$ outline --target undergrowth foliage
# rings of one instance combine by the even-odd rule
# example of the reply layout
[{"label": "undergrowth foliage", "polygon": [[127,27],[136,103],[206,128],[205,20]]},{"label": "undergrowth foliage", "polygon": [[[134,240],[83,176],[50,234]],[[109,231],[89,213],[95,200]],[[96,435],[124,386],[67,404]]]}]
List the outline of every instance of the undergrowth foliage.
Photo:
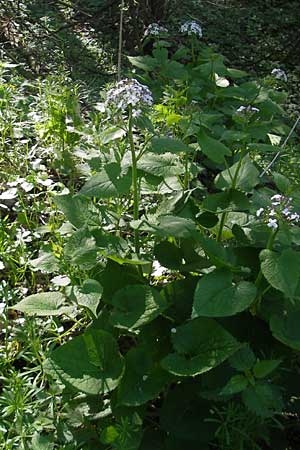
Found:
[{"label": "undergrowth foliage", "polygon": [[[287,97],[282,90],[283,81],[271,76],[263,80],[252,81],[246,72],[227,67],[222,56],[201,42],[202,28],[190,21],[182,27],[182,42],[178,49],[164,27],[146,35],[153,47],[151,55],[129,57],[135,76],[110,87],[87,120],[81,116],[75,93],[67,89],[41,100],[39,116],[35,127],[39,142],[53,146],[58,173],[57,188],[47,194],[53,210],[48,213],[51,227],[40,229],[41,234],[51,233],[49,240],[29,263],[34,274],[46,277],[53,274],[51,291],[32,293],[13,305],[10,312],[24,313],[35,343],[37,330],[31,324],[31,316],[50,317],[55,325],[42,346],[35,345],[34,353],[39,362],[35,380],[40,389],[50,386],[48,395],[35,392],[39,403],[52,410],[40,421],[33,419],[19,442],[15,436],[25,427],[19,417],[30,409],[28,403],[17,404],[5,414],[15,416],[15,432],[3,429],[11,448],[55,449],[178,450],[287,448],[274,439],[284,426],[289,413],[297,413],[299,388],[294,379],[298,371],[300,343],[300,270],[299,191],[293,189],[287,177],[275,172],[263,176],[258,157],[278,151],[281,141],[289,132],[281,105]],[[11,376],[11,388],[28,396],[25,380],[28,373],[16,384],[17,377]],[[72,176],[72,184],[68,188],[63,185],[65,174]],[[2,405],[9,404],[8,388],[0,399]]]}]

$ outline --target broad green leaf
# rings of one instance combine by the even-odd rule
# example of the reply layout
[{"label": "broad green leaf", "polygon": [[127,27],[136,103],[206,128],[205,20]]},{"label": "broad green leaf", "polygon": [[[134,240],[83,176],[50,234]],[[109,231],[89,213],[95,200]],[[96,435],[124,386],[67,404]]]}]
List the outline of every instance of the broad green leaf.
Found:
[{"label": "broad green leaf", "polygon": [[239,371],[243,372],[252,369],[252,368],[256,361],[256,359],[255,355],[251,349],[248,345],[246,345],[236,352],[233,356],[229,358],[229,362],[230,366]]},{"label": "broad green leaf", "polygon": [[228,188],[232,186],[235,175],[238,172],[235,183],[235,187],[242,190],[247,192],[252,190],[259,182],[259,172],[248,156],[243,158],[240,168],[239,167],[239,162],[236,163],[229,168],[220,173],[216,178],[215,184],[218,189]]},{"label": "broad green leaf", "polygon": [[168,241],[163,241],[155,246],[154,250],[154,254],[162,266],[172,269],[178,270],[182,266],[182,262],[183,254],[182,250],[177,246],[175,244]]},{"label": "broad green leaf", "polygon": [[51,450],[55,447],[54,446],[53,436],[45,435],[40,434],[39,432],[35,432],[32,439],[30,448],[32,449],[30,450]]},{"label": "broad green leaf", "polygon": [[281,360],[264,360],[256,362],[256,363],[253,368],[253,373],[255,377],[260,379],[265,377],[271,373],[281,364]]},{"label": "broad green leaf", "polygon": [[100,137],[101,143],[104,145],[114,140],[119,139],[125,136],[126,135],[126,131],[125,130],[121,128],[116,126],[111,126],[113,127],[110,127],[101,132]]},{"label": "broad green leaf", "polygon": [[241,392],[247,388],[248,384],[248,379],[243,375],[234,375],[224,387],[221,391],[222,396],[223,395],[233,395]]},{"label": "broad green leaf", "polygon": [[81,189],[80,193],[89,197],[105,198],[116,197],[120,195],[126,194],[130,191],[131,183],[131,175],[129,171],[125,174],[122,174],[119,164],[113,162],[108,164],[104,167],[102,171],[91,177]]},{"label": "broad green leaf", "polygon": [[270,322],[270,328],[274,337],[284,344],[298,351],[300,350],[300,329],[299,325],[300,321],[300,310],[294,308],[291,306],[283,310],[281,314],[275,314],[271,317]]},{"label": "broad green leaf", "polygon": [[[181,383],[171,387],[163,399],[163,403],[160,414],[160,427],[170,436],[177,439],[174,441],[185,439],[186,446],[174,447],[179,450],[187,450],[194,449],[193,444],[197,443],[197,449],[202,450],[205,443],[209,442],[214,436],[217,426],[213,421],[207,420],[213,417],[211,414],[210,402],[200,397],[197,393],[200,383],[190,383],[183,380]],[[173,446],[168,448],[168,450],[174,450]]]},{"label": "broad green leaf", "polygon": [[231,152],[229,148],[219,141],[215,139],[210,137],[202,130],[198,134],[198,143],[200,144],[201,150],[208,158],[217,163],[223,163],[226,156],[230,156]]},{"label": "broad green leaf", "polygon": [[277,187],[282,193],[286,194],[289,192],[291,185],[290,181],[287,177],[282,174],[275,172],[273,172],[273,175],[274,181]]},{"label": "broad green leaf", "polygon": [[38,258],[33,259],[29,261],[30,265],[31,266],[33,271],[40,271],[43,273],[51,273],[59,270],[59,262],[58,258],[49,250],[48,251],[42,250],[39,251],[39,253]]},{"label": "broad green leaf", "polygon": [[161,314],[168,306],[165,300],[160,295],[157,290],[146,285],[130,285],[118,290],[112,298],[112,303],[115,308],[112,312],[111,317],[111,321],[114,326],[127,329],[136,329],[150,322]]},{"label": "broad green leaf", "polygon": [[299,289],[300,279],[300,253],[290,249],[284,250],[281,254],[265,249],[260,253],[261,265],[261,269],[264,276],[271,286],[281,291],[289,298],[299,297],[300,295]]},{"label": "broad green leaf", "polygon": [[137,165],[139,170],[142,170],[147,173],[163,178],[182,174],[184,171],[184,169],[178,158],[174,155],[169,154],[165,155],[159,155],[154,153],[148,152],[139,160]]},{"label": "broad green leaf", "polygon": [[97,308],[99,304],[103,290],[102,286],[96,280],[90,279],[86,279],[81,287],[74,287],[74,294],[76,298],[78,305],[88,308],[92,312],[95,317],[97,316]]},{"label": "broad green leaf", "polygon": [[96,241],[92,234],[88,230],[80,229],[71,235],[66,244],[64,250],[64,254],[66,259],[84,269],[89,269],[93,267],[96,263],[97,253]]},{"label": "broad green leaf", "polygon": [[142,231],[146,231],[162,238],[170,237],[187,239],[193,237],[197,231],[195,224],[192,220],[184,218],[178,216],[168,215],[162,215],[158,217],[151,217],[149,220],[143,219],[135,221],[131,221],[130,224],[133,229],[138,229]]},{"label": "broad green leaf", "polygon": [[95,395],[104,394],[116,388],[122,376],[124,367],[123,359],[119,353],[117,343],[110,333],[105,331],[92,329],[81,335],[74,338],[56,349],[44,363],[44,370],[53,377],[60,380],[64,384],[84,393],[91,395]]},{"label": "broad green leaf", "polygon": [[65,305],[65,297],[62,293],[58,292],[45,292],[41,293],[35,294],[26,297],[11,308],[31,315],[46,316],[56,316],[70,313],[74,308]]},{"label": "broad green leaf", "polygon": [[214,214],[208,211],[204,211],[206,212],[201,213],[197,218],[200,225],[206,228],[212,228],[217,224],[219,220],[217,216],[217,215]]},{"label": "broad green leaf", "polygon": [[118,402],[128,406],[137,406],[145,403],[152,399],[156,398],[163,389],[165,385],[171,378],[170,374],[161,369],[161,368],[153,359],[151,353],[151,349],[140,347],[142,348],[133,348],[127,353],[125,358],[126,368],[125,373],[118,388]]},{"label": "broad green leaf", "polygon": [[151,141],[151,150],[155,153],[181,153],[181,152],[185,153],[193,151],[193,147],[188,146],[178,139],[166,137],[154,137]]},{"label": "broad green leaf", "polygon": [[249,200],[246,195],[242,192],[235,189],[231,189],[224,192],[220,192],[213,194],[208,195],[204,200],[202,204],[203,208],[209,211],[215,212],[220,211],[228,210],[243,211],[250,209],[250,204]]},{"label": "broad green leaf", "polygon": [[282,398],[279,390],[275,386],[264,384],[257,384],[250,387],[243,391],[242,396],[243,401],[249,410],[254,413],[258,416],[263,418],[272,417],[276,413],[281,413],[283,406]]},{"label": "broad green leaf", "polygon": [[234,315],[246,309],[252,304],[255,299],[257,290],[254,284],[249,282],[243,281],[233,284],[231,272],[223,269],[217,269],[210,273],[202,276],[197,285],[194,297],[192,319],[200,316],[213,317],[224,317]]},{"label": "broad green leaf", "polygon": [[220,325],[212,319],[202,318],[197,318],[177,328],[175,333],[172,334],[172,339],[175,352],[165,357],[162,361],[162,367],[172,373],[179,376],[194,376],[208,371],[222,363],[240,348],[241,344],[229,333]]},{"label": "broad green leaf", "polygon": [[157,64],[158,64],[156,59],[150,56],[146,55],[147,56],[142,56],[132,57],[128,56],[129,61],[133,66],[146,71],[150,71],[154,70],[157,66]]},{"label": "broad green leaf", "polygon": [[87,198],[78,195],[74,196],[69,194],[67,195],[58,195],[54,197],[54,201],[59,209],[63,212],[67,220],[73,225],[77,228],[81,228],[87,224],[96,224],[100,222],[99,216],[99,212]]}]

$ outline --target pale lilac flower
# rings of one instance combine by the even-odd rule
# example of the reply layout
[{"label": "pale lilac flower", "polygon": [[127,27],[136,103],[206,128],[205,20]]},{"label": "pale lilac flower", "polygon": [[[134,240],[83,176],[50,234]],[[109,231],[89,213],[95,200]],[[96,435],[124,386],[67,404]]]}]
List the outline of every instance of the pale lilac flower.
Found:
[{"label": "pale lilac flower", "polygon": [[250,106],[245,106],[241,105],[236,111],[236,114],[240,116],[251,115],[252,115],[259,112],[260,110],[258,108]]},{"label": "pale lilac flower", "polygon": [[162,26],[161,26],[157,23],[152,23],[148,25],[144,32],[144,36],[154,35],[157,36],[163,33],[168,33],[168,29]]},{"label": "pale lilac flower", "polygon": [[203,35],[202,27],[196,22],[194,21],[188,21],[181,25],[180,30],[181,33],[186,33],[189,35],[193,35],[193,34],[201,38]]},{"label": "pale lilac flower", "polygon": [[276,79],[282,80],[286,82],[287,82],[288,79],[286,74],[283,70],[278,68],[274,68],[271,73]]},{"label": "pale lilac flower", "polygon": [[261,216],[264,211],[264,208],[259,208],[256,212],[256,216],[259,217]]},{"label": "pale lilac flower", "polygon": [[277,219],[274,219],[270,218],[267,225],[270,228],[277,229],[278,227]]},{"label": "pale lilac flower", "polygon": [[167,270],[167,268],[166,268],[159,263],[159,261],[155,260],[153,262],[152,271],[151,275],[155,277],[159,277],[163,275]]},{"label": "pale lilac flower", "polygon": [[140,83],[135,79],[125,79],[120,81],[112,88],[107,92],[106,103],[107,107],[111,105],[125,113],[129,106],[131,106],[135,116],[142,106],[151,106],[153,103],[153,97],[151,92],[148,87]]}]

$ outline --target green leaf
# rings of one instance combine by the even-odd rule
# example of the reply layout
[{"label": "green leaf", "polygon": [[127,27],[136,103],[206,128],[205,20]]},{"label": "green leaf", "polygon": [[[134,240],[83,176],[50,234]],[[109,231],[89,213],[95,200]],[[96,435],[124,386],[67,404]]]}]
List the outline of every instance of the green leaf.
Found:
[{"label": "green leaf", "polygon": [[173,243],[166,241],[162,241],[154,247],[154,254],[162,266],[172,269],[177,269],[181,268],[182,264],[183,253],[181,249]]},{"label": "green leaf", "polygon": [[56,316],[69,313],[74,309],[69,306],[65,306],[65,297],[62,293],[58,292],[45,292],[41,293],[35,294],[26,297],[11,308],[31,315],[46,316]]},{"label": "green leaf", "polygon": [[119,435],[119,433],[116,427],[111,425],[107,427],[101,432],[100,438],[101,442],[105,444],[112,444],[118,439]]},{"label": "green leaf", "polygon": [[236,181],[235,187],[247,192],[251,191],[259,182],[259,172],[248,156],[245,156],[242,161],[241,166],[239,169],[238,168],[239,162],[236,163],[229,168],[220,173],[216,178],[215,184],[218,189],[221,189],[231,187],[237,170],[238,169],[238,174]]},{"label": "green leaf", "polygon": [[242,281],[233,285],[232,272],[222,269],[217,269],[210,273],[202,276],[197,285],[194,297],[192,319],[200,316],[213,317],[222,317],[231,316],[245,310],[252,304],[255,299],[257,291],[255,285],[249,282]]},{"label": "green leaf", "polygon": [[92,312],[95,317],[97,316],[97,308],[99,304],[102,295],[103,289],[99,282],[95,280],[91,279],[86,279],[81,287],[74,287],[74,294],[76,298],[78,305],[88,308]]},{"label": "green leaf", "polygon": [[241,211],[248,210],[250,206],[250,202],[246,195],[242,192],[234,189],[229,190],[224,192],[220,192],[213,194],[208,195],[204,200],[202,205],[204,209],[214,212],[228,210],[234,210]]},{"label": "green leaf", "polygon": [[120,195],[126,194],[130,191],[131,183],[131,175],[129,171],[125,174],[122,175],[120,165],[117,163],[113,162],[106,165],[102,171],[91,177],[81,189],[80,193],[89,197],[105,198],[116,197]]},{"label": "green leaf", "polygon": [[100,137],[101,143],[104,145],[110,142],[123,137],[126,135],[126,131],[123,129],[117,126],[113,126],[106,129],[102,132],[101,131]]},{"label": "green leaf", "polygon": [[243,375],[236,375],[232,377],[221,391],[221,395],[233,395],[239,393],[243,391],[247,388],[248,384],[248,379]]},{"label": "green leaf", "polygon": [[281,364],[281,360],[264,360],[256,362],[256,363],[253,368],[253,373],[255,377],[260,379],[265,377],[271,373]]},{"label": "green leaf", "polygon": [[40,271],[43,273],[51,273],[59,270],[59,261],[49,249],[49,251],[45,251],[41,249],[39,252],[38,258],[33,259],[29,261],[33,271]]},{"label": "green leaf", "polygon": [[32,449],[30,450],[52,450],[54,447],[53,436],[43,435],[37,432],[35,432],[32,439],[30,448]]},{"label": "green leaf", "polygon": [[123,288],[116,292],[112,299],[112,303],[115,308],[112,312],[111,321],[114,326],[127,329],[136,329],[150,322],[161,314],[168,306],[165,300],[160,295],[157,290],[146,285],[131,285]]},{"label": "green leaf", "polygon": [[132,348],[126,355],[126,368],[125,373],[118,388],[118,403],[130,406],[136,406],[141,405],[157,397],[171,377],[168,373],[163,370],[153,359],[151,353],[151,349],[140,347],[142,348]]},{"label": "green leaf", "polygon": [[217,216],[217,215],[214,214],[208,211],[205,211],[197,217],[198,221],[200,225],[206,228],[212,228],[217,224],[219,220]]},{"label": "green leaf", "polygon": [[252,368],[255,363],[256,359],[255,355],[251,349],[248,345],[246,345],[239,350],[232,356],[229,358],[229,362],[230,366],[239,371],[246,371],[252,369]]},{"label": "green leaf", "polygon": [[200,145],[202,151],[208,158],[217,163],[223,163],[225,159],[225,156],[230,156],[232,151],[222,143],[213,138],[209,137],[203,130],[198,133],[198,141]]},{"label": "green leaf", "polygon": [[191,147],[185,144],[181,141],[180,140],[167,137],[154,137],[151,141],[151,151],[152,151],[156,153],[167,153],[165,152],[174,153],[178,153],[185,152],[183,153],[191,152],[193,151],[193,147]]},{"label": "green leaf", "polygon": [[80,228],[91,223],[94,225],[99,225],[99,212],[91,203],[87,198],[78,195],[74,196],[69,195],[58,195],[54,197],[54,201],[60,211],[62,211],[69,222],[77,228]]},{"label": "green leaf", "polygon": [[257,384],[248,388],[242,392],[242,398],[247,408],[258,416],[265,418],[272,417],[275,413],[279,413],[282,411],[283,405],[282,399],[279,390],[275,388],[275,386],[264,384]]},{"label": "green leaf", "polygon": [[273,175],[274,181],[277,187],[282,193],[286,194],[289,192],[291,185],[290,180],[285,176],[279,173],[275,172],[273,172]]},{"label": "green leaf", "polygon": [[177,328],[175,333],[172,334],[172,339],[175,352],[165,357],[162,361],[162,367],[172,373],[179,376],[194,376],[208,371],[222,363],[240,348],[241,344],[234,339],[225,329],[214,320],[205,318],[197,318]]},{"label": "green leaf", "polygon": [[299,297],[300,295],[299,289],[300,279],[300,253],[290,249],[284,250],[281,254],[265,249],[260,253],[261,265],[261,269],[264,276],[271,286],[281,291],[289,298]]},{"label": "green leaf", "polygon": [[[160,427],[167,433],[169,437],[176,437],[176,444],[178,439],[186,439],[186,446],[176,446],[176,450],[190,450],[195,442],[197,443],[197,449],[202,450],[204,444],[212,440],[217,427],[216,423],[207,419],[214,418],[211,414],[211,406],[210,402],[201,398],[197,395],[198,385],[183,381],[181,383],[171,387],[164,399],[160,415]],[[173,450],[174,446],[167,446],[168,449]]]},{"label": "green leaf", "polygon": [[139,160],[137,165],[138,169],[150,174],[160,177],[168,177],[182,174],[184,171],[184,169],[178,158],[174,155],[169,154],[167,155],[159,155],[149,152],[148,152]]},{"label": "green leaf", "polygon": [[73,264],[75,264],[84,269],[89,269],[93,267],[96,263],[97,255],[97,250],[95,238],[93,236],[88,230],[80,229],[71,235],[66,244],[64,248],[64,252],[66,259],[70,261]]},{"label": "green leaf", "polygon": [[129,56],[127,57],[129,61],[133,66],[146,71],[150,71],[154,70],[157,66],[157,64],[158,64],[156,59],[147,55],[148,56],[141,56],[133,57]]},{"label": "green leaf", "polygon": [[91,395],[95,395],[104,394],[116,388],[123,373],[124,364],[123,359],[119,353],[117,343],[110,333],[100,330],[94,330],[94,329],[74,338],[70,341],[56,349],[44,363],[44,370],[50,375],[58,379],[64,384],[84,393]]},{"label": "green leaf", "polygon": [[275,314],[271,317],[270,322],[270,328],[274,337],[284,344],[298,351],[300,350],[300,329],[299,325],[300,321],[300,310],[295,308],[291,306],[289,306],[283,310],[279,316],[279,314]]},{"label": "green leaf", "polygon": [[197,231],[195,224],[192,220],[184,218],[178,216],[166,215],[162,215],[158,217],[151,217],[150,220],[143,220],[131,221],[130,224],[134,229],[138,229],[142,231],[146,231],[162,238],[166,238],[170,237],[187,239],[193,237]]}]

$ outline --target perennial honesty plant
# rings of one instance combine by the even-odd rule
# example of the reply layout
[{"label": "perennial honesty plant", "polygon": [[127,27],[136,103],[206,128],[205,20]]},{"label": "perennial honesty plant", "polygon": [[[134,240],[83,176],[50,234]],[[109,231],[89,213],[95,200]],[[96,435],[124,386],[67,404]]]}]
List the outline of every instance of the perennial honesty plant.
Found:
[{"label": "perennial honesty plant", "polygon": [[292,198],[288,198],[280,194],[277,194],[271,197],[271,206],[265,209],[260,207],[256,212],[256,216],[262,218],[267,221],[267,226],[275,230],[278,229],[280,221],[286,221],[292,224],[297,224],[300,220],[300,215],[294,211],[291,205]]},{"label": "perennial honesty plant", "polygon": [[180,30],[181,33],[186,33],[191,36],[192,35],[197,35],[200,39],[203,35],[202,27],[196,22],[194,21],[188,21],[181,25]]},{"label": "perennial honesty plant", "polygon": [[285,72],[286,71],[282,71],[284,70],[278,68],[274,68],[271,73],[276,79],[282,80],[286,82],[287,82],[288,78],[287,80],[287,76]]},{"label": "perennial honesty plant", "polygon": [[141,111],[141,106],[151,106],[153,103],[153,97],[151,92],[148,87],[142,84],[135,79],[128,79],[126,78],[116,83],[115,87],[112,88],[107,92],[106,103],[107,106],[112,106],[121,111],[124,112],[131,106],[134,115],[139,115]]},{"label": "perennial honesty plant", "polygon": [[168,29],[162,26],[157,23],[152,23],[148,25],[144,32],[144,36],[147,36],[152,35],[157,36],[163,33],[168,33]]}]

